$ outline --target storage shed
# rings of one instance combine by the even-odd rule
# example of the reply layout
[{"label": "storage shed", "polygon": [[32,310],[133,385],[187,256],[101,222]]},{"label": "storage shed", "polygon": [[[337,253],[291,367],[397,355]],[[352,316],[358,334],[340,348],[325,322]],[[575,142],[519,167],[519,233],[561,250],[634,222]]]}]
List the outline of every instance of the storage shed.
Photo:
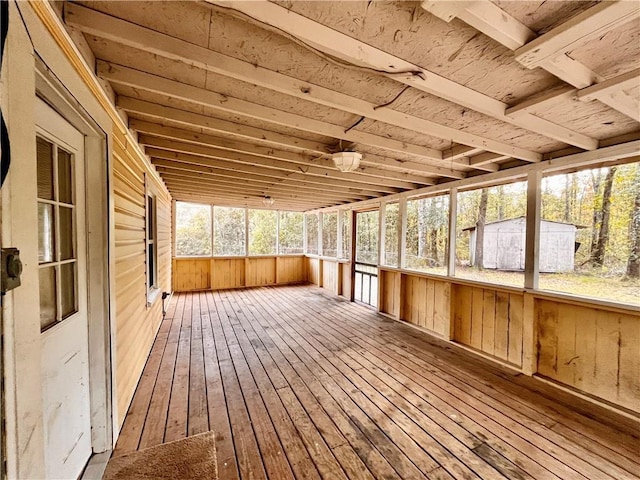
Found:
[{"label": "storage shed", "polygon": [[[514,271],[524,271],[525,260],[526,222],[525,217],[520,217],[488,223],[485,227],[483,250],[483,268]],[[540,272],[548,273],[573,271],[574,266],[574,259],[576,248],[575,242],[577,226],[573,224],[546,220],[542,220],[540,230],[540,257],[539,264]],[[477,227],[463,229],[470,232],[469,247],[470,264],[475,266],[476,237]]]}]

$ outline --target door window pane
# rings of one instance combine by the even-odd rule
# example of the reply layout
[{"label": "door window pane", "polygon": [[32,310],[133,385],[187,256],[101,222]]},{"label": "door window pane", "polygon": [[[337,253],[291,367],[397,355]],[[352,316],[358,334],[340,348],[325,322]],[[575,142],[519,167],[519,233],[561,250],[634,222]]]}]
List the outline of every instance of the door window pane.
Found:
[{"label": "door window pane", "polygon": [[37,171],[38,197],[42,199],[53,200],[54,198],[54,190],[53,186],[54,182],[53,171],[53,145],[45,140],[37,137]]},{"label": "door window pane", "polygon": [[51,205],[42,203],[38,203],[38,214],[39,250],[39,263],[49,263],[54,261],[55,255],[55,238],[54,234],[55,230],[54,207]]},{"label": "door window pane", "polygon": [[73,183],[71,161],[72,163],[72,155],[63,150],[58,149],[58,201],[61,202],[71,204],[73,203]]},{"label": "door window pane", "polygon": [[77,312],[75,294],[75,274],[76,262],[61,265],[60,271],[61,311],[61,317],[65,318],[73,313]]},{"label": "door window pane", "polygon": [[343,211],[340,213],[342,216],[342,242],[341,249],[340,258],[345,259],[349,259],[351,255],[351,211]]},{"label": "door window pane", "polygon": [[319,223],[317,214],[305,214],[306,221],[306,225],[307,247],[306,253],[316,255],[318,254],[318,233]]},{"label": "door window pane", "polygon": [[378,239],[379,211],[374,211],[357,213],[356,218],[356,262],[360,262],[374,265],[378,265]]},{"label": "door window pane", "polygon": [[47,267],[39,270],[40,319],[41,330],[45,329],[49,326],[56,322],[57,313],[56,290],[55,267]]},{"label": "door window pane", "polygon": [[323,238],[322,249],[322,255],[329,257],[337,257],[337,213],[325,213],[323,216],[323,223],[322,234]]},{"label": "door window pane", "polygon": [[66,260],[74,258],[74,242],[73,219],[73,209],[71,208],[59,206],[60,237],[60,260]]}]

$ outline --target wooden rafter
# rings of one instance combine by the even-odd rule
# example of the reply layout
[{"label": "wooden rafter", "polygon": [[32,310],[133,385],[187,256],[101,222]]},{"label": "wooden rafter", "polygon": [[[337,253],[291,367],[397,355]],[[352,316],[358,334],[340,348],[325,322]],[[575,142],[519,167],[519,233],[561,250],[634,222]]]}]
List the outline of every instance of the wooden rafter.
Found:
[{"label": "wooden rafter", "polygon": [[[220,8],[233,9],[294,36],[326,53],[358,65],[362,65],[381,71],[389,78],[500,120],[560,141],[589,150],[597,148],[597,140],[543,119],[530,122],[529,114],[514,118],[505,115],[507,104],[422,68],[417,65],[390,54],[266,0],[257,2],[206,0]],[[531,152],[511,152],[487,146],[486,150],[505,154],[528,161],[539,161],[541,158]],[[473,146],[478,144],[465,141],[460,143]],[[414,72],[415,74],[402,74],[402,72]]]},{"label": "wooden rafter", "polygon": [[[458,18],[507,47],[515,51],[516,60],[528,68],[540,67],[573,86],[569,95],[580,97],[579,89],[593,88],[590,99],[596,99],[635,120],[639,120],[640,105],[636,99],[622,91],[623,86],[617,87],[614,81],[612,84],[580,62],[570,57],[567,53],[574,48],[606,33],[640,16],[640,3],[631,1],[614,1],[602,2],[578,15],[561,25],[539,37],[524,25],[489,0],[479,0],[472,2],[461,2],[423,1],[422,6],[429,12],[448,22],[454,18]],[[512,118],[525,118],[533,124],[537,123],[529,110],[553,98],[544,94],[536,97],[540,104],[527,100],[506,110],[506,115]],[[607,93],[596,94],[599,83],[607,83]]]},{"label": "wooden rafter", "polygon": [[212,147],[165,139],[148,135],[139,135],[140,144],[173,151],[246,163],[286,171],[302,171],[310,175],[329,176],[336,179],[350,180],[358,183],[371,184],[387,183],[402,188],[412,188],[416,184],[430,185],[436,182],[431,178],[365,166],[361,166],[358,170],[352,173],[339,172],[334,166],[332,161],[324,158],[308,159],[299,159],[293,158],[287,161],[271,157],[263,157]]},{"label": "wooden rafter", "polygon": [[189,85],[115,64],[98,61],[98,75],[110,82],[164,95],[222,111],[245,116],[276,124],[351,142],[373,146],[395,152],[433,158],[433,149],[414,145],[377,135],[371,134],[353,129],[349,130],[337,125],[279,110],[223,95],[213,91]]},{"label": "wooden rafter", "polygon": [[[311,158],[301,154],[248,143],[231,140],[160,125],[142,121],[132,121],[129,126],[139,132],[166,138],[224,149],[273,158],[307,163]],[[363,159],[363,164],[392,169],[406,171],[411,174],[419,175],[440,176],[459,179],[465,176],[461,171],[443,167],[436,167],[415,162],[403,162],[395,159],[366,154]],[[330,158],[330,154],[321,154],[322,159]],[[323,161],[322,165],[331,166],[331,162]]]}]

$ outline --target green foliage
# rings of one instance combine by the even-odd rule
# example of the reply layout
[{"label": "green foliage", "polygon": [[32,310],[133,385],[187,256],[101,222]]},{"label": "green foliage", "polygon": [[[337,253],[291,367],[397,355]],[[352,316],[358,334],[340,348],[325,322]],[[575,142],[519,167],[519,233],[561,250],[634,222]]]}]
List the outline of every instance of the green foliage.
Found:
[{"label": "green foliage", "polygon": [[240,208],[224,207],[214,206],[214,255],[225,256],[240,256],[245,255],[245,208]]},{"label": "green foliage", "polygon": [[390,266],[399,266],[398,255],[399,213],[399,203],[390,203],[386,205],[385,214],[385,247],[384,264]]},{"label": "green foliage", "polygon": [[180,202],[176,202],[176,256],[206,256],[211,255],[211,209],[209,205],[203,205]]},{"label": "green foliage", "polygon": [[407,205],[406,250],[406,264],[408,268],[420,270],[430,270],[442,268],[446,263],[448,236],[449,195],[442,195],[423,199],[409,200]]},{"label": "green foliage", "polygon": [[277,212],[270,210],[249,210],[249,255],[276,255],[277,216]]},{"label": "green foliage", "polygon": [[299,212],[280,212],[279,253],[282,254],[299,254],[303,253],[304,241],[303,242],[304,226],[304,214]]},{"label": "green foliage", "polygon": [[356,249],[356,261],[371,264],[378,264],[378,236],[379,210],[356,213],[356,230],[357,234]]},{"label": "green foliage", "polygon": [[321,255],[331,257],[337,257],[337,212],[332,212],[323,214],[323,223],[322,232],[323,240],[322,245],[323,251]]},{"label": "green foliage", "polygon": [[317,214],[306,214],[305,217],[306,224],[306,228],[307,246],[306,253],[313,254],[318,254],[318,246],[319,220]]}]

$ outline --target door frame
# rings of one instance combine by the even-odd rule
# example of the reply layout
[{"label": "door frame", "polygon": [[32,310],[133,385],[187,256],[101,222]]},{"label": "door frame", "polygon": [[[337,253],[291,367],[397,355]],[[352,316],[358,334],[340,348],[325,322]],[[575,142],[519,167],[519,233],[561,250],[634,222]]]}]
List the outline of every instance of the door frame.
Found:
[{"label": "door frame", "polygon": [[[380,270],[381,227],[382,223],[380,217],[384,203],[382,204],[356,210],[352,210],[351,229],[351,282],[350,301],[355,302],[379,311],[380,300],[379,296],[380,290],[379,280]],[[376,263],[378,271],[377,277],[378,281],[376,296],[376,305],[356,300],[355,295],[356,266],[357,262],[356,258],[357,248],[357,220],[359,214],[373,212],[378,211],[378,228],[377,237],[378,250],[376,253]],[[371,293],[370,300],[371,302]]]},{"label": "door frame", "polygon": [[[91,441],[93,453],[101,453],[112,449],[113,443],[112,400],[111,342],[109,277],[109,226],[110,222],[108,194],[109,183],[109,158],[107,146],[107,135],[58,79],[51,73],[42,60],[36,57],[36,95],[56,111],[69,123],[84,135],[84,189],[86,245],[86,275],[87,317],[89,341],[89,385],[91,409]],[[89,168],[96,164],[102,164],[105,168]]]}]

